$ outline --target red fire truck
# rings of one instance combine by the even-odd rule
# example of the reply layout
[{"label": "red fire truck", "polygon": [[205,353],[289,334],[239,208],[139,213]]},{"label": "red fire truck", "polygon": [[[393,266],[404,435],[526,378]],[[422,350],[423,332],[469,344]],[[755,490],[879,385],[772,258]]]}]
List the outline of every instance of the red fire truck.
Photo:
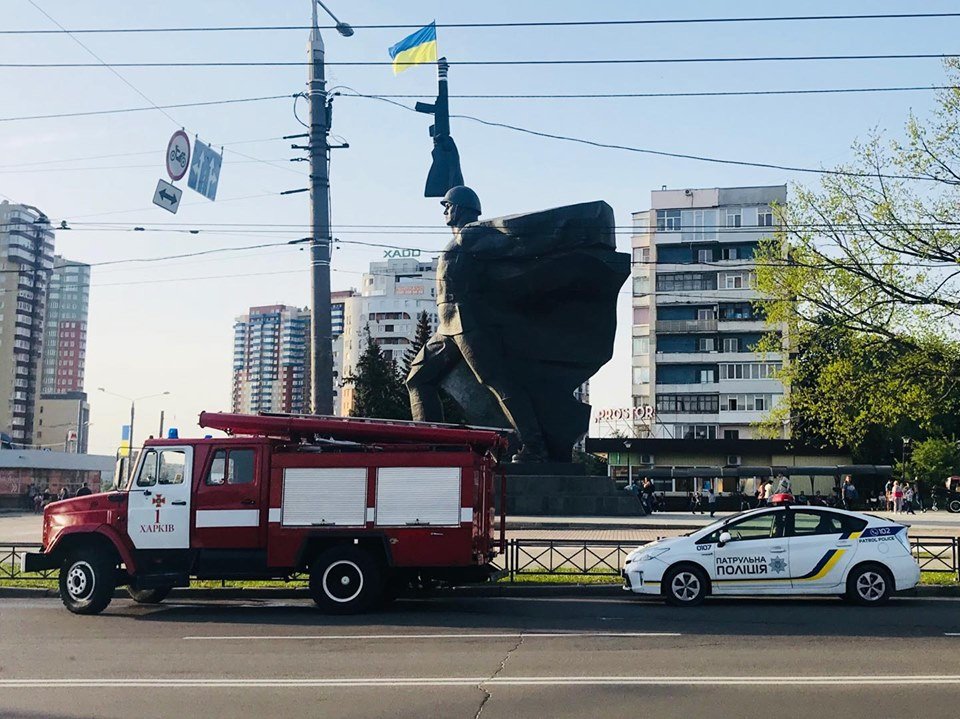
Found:
[{"label": "red fire truck", "polygon": [[[60,595],[67,609],[78,614],[98,614],[108,605],[117,586],[126,585],[135,601],[159,603],[173,587],[188,586],[190,579],[289,579],[297,573],[308,573],[311,596],[322,610],[337,613],[359,612],[396,593],[412,582],[485,582],[498,549],[494,532],[494,471],[510,437],[502,430],[419,423],[303,415],[247,415],[203,412],[199,426],[225,431],[224,438],[148,440],[129,478],[112,491],[52,503],[45,509],[41,552],[24,556],[23,571],[59,568]],[[502,547],[504,525],[501,517],[499,541]]]}]

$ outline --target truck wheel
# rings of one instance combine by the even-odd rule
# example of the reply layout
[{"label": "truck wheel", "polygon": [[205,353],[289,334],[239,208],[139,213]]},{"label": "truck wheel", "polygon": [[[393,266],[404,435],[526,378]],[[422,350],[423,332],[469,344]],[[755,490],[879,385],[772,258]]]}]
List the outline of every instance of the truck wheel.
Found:
[{"label": "truck wheel", "polygon": [[362,612],[372,606],[382,595],[382,573],[370,554],[354,546],[346,546],[330,549],[318,556],[311,566],[309,584],[312,597],[319,608],[328,613],[347,614]]},{"label": "truck wheel", "polygon": [[700,569],[691,565],[682,565],[667,571],[662,582],[662,591],[667,602],[675,606],[693,606],[702,602],[707,593],[708,581],[705,573]]},{"label": "truck wheel", "polygon": [[61,567],[59,578],[59,587],[61,600],[68,610],[76,614],[89,615],[101,613],[110,603],[116,586],[116,564],[113,558],[106,553],[93,549],[70,552]]},{"label": "truck wheel", "polygon": [[947,508],[950,513],[960,513],[960,499],[952,499],[947,503]]},{"label": "truck wheel", "polygon": [[855,567],[850,573],[846,584],[847,590],[845,597],[848,601],[862,605],[879,605],[887,602],[893,590],[893,580],[888,571],[879,566],[867,564]]},{"label": "truck wheel", "polygon": [[142,604],[159,604],[168,596],[173,587],[168,586],[149,589],[144,589],[138,590],[128,587],[128,592],[131,598],[136,602]]}]

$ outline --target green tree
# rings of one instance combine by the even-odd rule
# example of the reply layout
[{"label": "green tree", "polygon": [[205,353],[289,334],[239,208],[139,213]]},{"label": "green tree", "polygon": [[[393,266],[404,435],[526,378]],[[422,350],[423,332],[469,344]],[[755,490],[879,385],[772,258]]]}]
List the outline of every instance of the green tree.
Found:
[{"label": "green tree", "polygon": [[[789,412],[796,438],[848,446],[865,460],[863,444],[888,453],[904,430],[917,437],[940,436],[956,431],[960,374],[960,349],[956,329],[960,314],[960,225],[954,220],[960,201],[960,60],[953,58],[945,63],[951,89],[939,93],[936,111],[927,119],[909,115],[902,137],[888,140],[879,132],[853,147],[856,160],[822,177],[819,188],[793,188],[788,206],[775,208],[779,229],[757,251],[757,288],[764,298],[759,303],[770,324],[785,331],[787,356],[782,377],[792,388],[782,404],[761,424],[765,435],[773,434]],[[776,351],[772,334],[760,348]]]},{"label": "green tree", "polygon": [[409,374],[412,364],[420,350],[424,347],[429,340],[432,334],[432,330],[429,315],[426,311],[421,311],[417,317],[417,322],[414,339],[410,346],[405,351],[403,357],[403,362],[404,378]]},{"label": "green tree", "polygon": [[795,187],[787,207],[776,208],[780,230],[759,248],[757,275],[758,288],[771,298],[763,304],[769,320],[794,328],[798,324],[840,324],[851,329],[897,341],[908,339],[918,343],[956,343],[951,327],[960,317],[960,225],[955,220],[960,198],[960,60],[952,58],[945,62],[951,89],[939,92],[936,111],[926,121],[910,114],[902,138],[887,140],[880,132],[853,146],[855,160],[824,175],[819,188]]},{"label": "green tree", "polygon": [[915,477],[924,483],[927,488],[942,487],[946,477],[957,474],[960,469],[960,450],[955,440],[942,438],[931,438],[915,444],[906,466],[908,478]]},{"label": "green tree", "polygon": [[365,334],[365,347],[358,361],[355,374],[345,378],[345,383],[352,384],[354,389],[351,416],[407,420],[411,419],[410,406],[407,392],[395,361],[385,356],[379,345],[366,329]]},{"label": "green tree", "polygon": [[767,416],[761,426],[765,436],[778,436],[783,422],[789,415],[793,437],[798,441],[816,446],[843,446],[851,448],[860,459],[876,461],[879,454],[887,454],[890,445],[904,434],[925,436],[960,430],[960,378],[956,363],[933,348],[893,343],[841,326],[815,326],[801,328],[795,349],[781,376],[791,389],[784,401]]}]

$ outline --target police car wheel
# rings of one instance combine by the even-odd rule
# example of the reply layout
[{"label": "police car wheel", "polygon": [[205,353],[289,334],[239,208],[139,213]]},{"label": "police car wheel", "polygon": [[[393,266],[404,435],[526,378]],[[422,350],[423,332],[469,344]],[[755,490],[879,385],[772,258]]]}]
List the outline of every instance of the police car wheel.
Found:
[{"label": "police car wheel", "polygon": [[960,499],[953,499],[948,502],[947,507],[948,511],[952,513],[960,513]]},{"label": "police car wheel", "polygon": [[348,614],[361,612],[371,607],[382,595],[382,574],[377,564],[367,551],[352,546],[332,548],[318,556],[311,566],[309,586],[312,597],[319,608],[327,613]]},{"label": "police car wheel", "polygon": [[61,567],[59,577],[59,587],[61,600],[68,610],[76,614],[89,615],[101,613],[110,604],[116,584],[116,565],[113,558],[102,552],[95,550],[82,550],[68,554]]},{"label": "police car wheel", "polygon": [[683,565],[667,571],[662,584],[664,596],[667,602],[675,606],[693,606],[702,602],[707,593],[708,584],[706,575],[701,569],[688,565]]},{"label": "police car wheel", "polygon": [[854,603],[862,605],[877,605],[885,603],[889,598],[893,590],[893,582],[892,578],[887,570],[877,565],[861,565],[854,568],[847,579],[847,598]]},{"label": "police car wheel", "polygon": [[173,587],[168,586],[149,589],[136,589],[128,588],[128,592],[131,598],[136,602],[142,604],[160,604],[169,594]]}]

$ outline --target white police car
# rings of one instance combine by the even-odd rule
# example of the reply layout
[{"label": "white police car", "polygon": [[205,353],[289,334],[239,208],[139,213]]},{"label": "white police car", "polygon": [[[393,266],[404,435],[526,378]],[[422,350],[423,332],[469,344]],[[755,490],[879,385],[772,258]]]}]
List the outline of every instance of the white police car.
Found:
[{"label": "white police car", "polygon": [[671,604],[686,606],[697,604],[707,595],[737,595],[838,594],[859,604],[874,605],[885,602],[893,591],[912,588],[919,582],[920,570],[910,551],[906,526],[879,517],[831,508],[786,504],[750,510],[724,519],[684,536],[659,540],[636,549],[627,556],[623,573],[624,589],[641,594],[661,595]]}]

